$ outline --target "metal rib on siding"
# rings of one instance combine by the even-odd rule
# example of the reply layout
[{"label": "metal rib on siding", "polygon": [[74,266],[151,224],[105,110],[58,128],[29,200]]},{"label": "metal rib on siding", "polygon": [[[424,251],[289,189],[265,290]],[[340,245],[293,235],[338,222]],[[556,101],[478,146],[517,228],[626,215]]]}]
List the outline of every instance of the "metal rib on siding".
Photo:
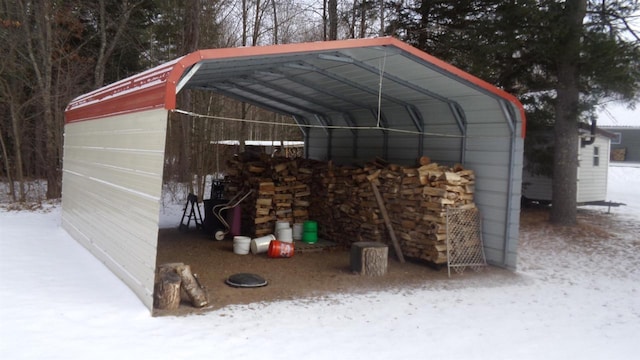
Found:
[{"label": "metal rib on siding", "polygon": [[460,163],[464,165],[466,158],[465,158],[467,143],[467,122],[465,114],[458,103],[449,103],[449,106],[462,136],[461,139],[461,146]]},{"label": "metal rib on siding", "polygon": [[507,198],[505,222],[505,233],[503,243],[503,257],[502,262],[504,266],[507,266],[507,257],[509,246],[511,222],[513,181],[515,172],[514,153],[516,146],[516,134],[517,120],[509,105],[503,99],[498,101],[507,121],[511,135],[509,154],[509,169],[508,173]]}]

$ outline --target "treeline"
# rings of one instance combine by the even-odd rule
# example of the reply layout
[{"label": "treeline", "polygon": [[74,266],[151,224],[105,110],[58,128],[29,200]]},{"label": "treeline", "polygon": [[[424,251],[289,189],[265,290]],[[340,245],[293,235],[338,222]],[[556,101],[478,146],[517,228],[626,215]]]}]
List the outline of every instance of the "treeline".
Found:
[{"label": "treeline", "polygon": [[[634,0],[595,1],[581,0],[465,0],[443,1],[411,0],[324,0],[320,2],[301,0],[62,0],[0,0],[0,42],[3,58],[0,69],[0,178],[18,185],[10,190],[15,201],[24,201],[24,181],[35,178],[48,180],[47,198],[60,197],[64,108],[73,97],[198,49],[275,44],[392,35],[517,95],[528,108],[529,124],[570,124],[559,127],[566,135],[572,125],[589,116],[598,105],[611,100],[635,101],[640,87],[640,53],[638,36],[634,31],[640,4]],[[292,139],[301,135],[290,127],[260,127],[243,123],[224,123],[211,119],[190,119],[173,115],[169,125],[171,167],[170,176],[193,173],[211,159],[201,159],[203,139]],[[198,105],[201,113],[239,118],[254,118],[280,122],[292,122],[290,118],[277,115],[212,94],[193,93],[188,101]],[[560,146],[572,147],[572,142]]]}]

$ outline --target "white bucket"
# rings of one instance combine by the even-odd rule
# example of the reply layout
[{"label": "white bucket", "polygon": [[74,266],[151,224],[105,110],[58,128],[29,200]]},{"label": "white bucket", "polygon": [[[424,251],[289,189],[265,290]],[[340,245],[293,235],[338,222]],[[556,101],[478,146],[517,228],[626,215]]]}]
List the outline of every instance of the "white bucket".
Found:
[{"label": "white bucket", "polygon": [[302,239],[303,231],[303,223],[294,223],[292,232],[293,240],[300,240]]},{"label": "white bucket", "polygon": [[251,239],[250,237],[242,236],[234,236],[233,241],[233,245],[234,253],[236,254],[245,255],[249,253],[250,249],[250,245]]},{"label": "white bucket", "polygon": [[277,235],[278,231],[278,230],[283,229],[290,228],[290,223],[286,221],[277,221],[275,225],[275,232]]},{"label": "white bucket", "polygon": [[276,237],[272,234],[252,239],[250,245],[251,252],[254,254],[258,254],[260,253],[267,252],[271,241],[276,239]]},{"label": "white bucket", "polygon": [[278,229],[276,236],[278,241],[289,243],[293,242],[292,230],[293,229],[289,228]]}]

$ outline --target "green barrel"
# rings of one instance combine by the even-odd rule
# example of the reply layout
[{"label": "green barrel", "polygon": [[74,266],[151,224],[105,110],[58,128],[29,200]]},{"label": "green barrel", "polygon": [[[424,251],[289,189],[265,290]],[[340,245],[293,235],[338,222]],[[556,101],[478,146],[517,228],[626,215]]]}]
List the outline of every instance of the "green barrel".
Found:
[{"label": "green barrel", "polygon": [[310,221],[305,221],[303,224],[303,228],[302,241],[306,243],[311,244],[316,243],[318,240],[318,226],[316,221],[308,220]]}]

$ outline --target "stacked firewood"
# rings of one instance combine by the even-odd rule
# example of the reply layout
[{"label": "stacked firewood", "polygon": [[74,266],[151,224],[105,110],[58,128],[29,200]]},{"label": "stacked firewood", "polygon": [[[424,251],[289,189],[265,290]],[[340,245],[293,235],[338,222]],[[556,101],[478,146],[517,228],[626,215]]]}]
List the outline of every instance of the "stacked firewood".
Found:
[{"label": "stacked firewood", "polygon": [[250,222],[256,229],[252,232],[257,236],[263,236],[273,232],[272,224],[275,219],[272,209],[276,200],[276,190],[277,188],[274,182],[267,178],[259,178],[249,178],[248,181],[249,187],[255,189],[257,186],[257,192],[255,197],[250,197],[244,206],[245,208],[252,209],[251,204],[256,204],[252,207],[255,209],[255,217]]},{"label": "stacked firewood", "polygon": [[[404,211],[401,219],[400,236],[403,240],[403,248],[407,256],[421,258],[437,264],[446,263],[447,259],[446,250],[446,214],[447,208],[476,208],[473,199],[475,176],[473,171],[464,169],[459,164],[451,168],[428,162],[428,160],[423,159],[423,165],[417,169],[417,178],[419,182],[412,195],[406,188],[402,194],[405,210],[410,202],[420,210],[413,216],[413,211]],[[415,184],[415,180],[410,180]]]},{"label": "stacked firewood", "polygon": [[233,163],[232,179],[241,183],[236,188],[253,189],[255,194],[246,204],[244,213],[255,214],[249,221],[258,237],[273,229],[276,220],[299,222],[309,219],[317,220],[320,237],[347,246],[357,241],[372,241],[387,242],[387,231],[380,207],[375,198],[371,183],[377,184],[403,253],[407,257],[421,259],[438,264],[446,263],[446,208],[474,208],[473,198],[475,177],[473,171],[464,168],[460,165],[449,167],[430,162],[427,157],[422,157],[419,167],[408,167],[391,164],[379,159],[370,162],[361,167],[336,166],[332,163],[298,159],[263,158],[260,162]]},{"label": "stacked firewood", "polygon": [[446,211],[448,207],[461,208],[473,208],[474,176],[473,171],[464,169],[459,165],[452,167],[438,165],[423,156],[420,167],[404,167],[379,160],[366,164],[363,168],[329,166],[327,170],[319,175],[319,184],[314,184],[314,198],[318,204],[312,206],[313,211],[311,217],[318,220],[321,236],[346,245],[359,241],[379,241],[386,242],[387,236],[384,222],[372,191],[371,181],[378,186],[405,256],[429,261],[437,264],[446,263]]},{"label": "stacked firewood", "polygon": [[286,158],[254,157],[247,159],[241,156],[236,160],[228,162],[229,174],[226,179],[229,190],[225,196],[231,198],[239,192],[246,192],[253,189],[251,196],[241,204],[243,217],[242,221],[244,230],[255,236],[263,236],[274,232],[275,221],[286,221],[291,223],[302,222],[309,219],[309,213],[311,189],[310,185],[313,175],[313,167],[310,163]]}]

